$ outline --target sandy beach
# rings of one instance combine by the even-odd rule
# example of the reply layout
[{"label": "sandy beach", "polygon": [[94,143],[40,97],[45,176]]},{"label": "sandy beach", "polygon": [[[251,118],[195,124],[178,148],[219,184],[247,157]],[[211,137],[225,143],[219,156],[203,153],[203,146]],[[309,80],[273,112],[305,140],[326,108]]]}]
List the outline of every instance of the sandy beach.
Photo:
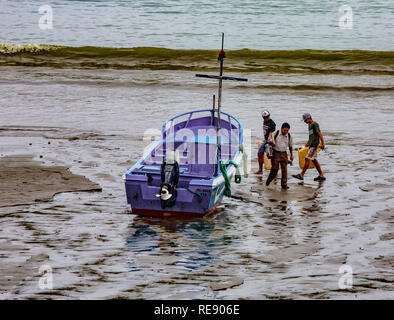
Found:
[{"label": "sandy beach", "polygon": [[[223,102],[225,110],[237,116],[251,134],[250,158],[253,172],[256,168],[257,143],[261,138],[260,108],[268,105],[276,123],[289,121],[296,147],[305,144],[307,131],[299,116],[308,110],[319,123],[328,149],[320,152],[319,159],[328,180],[323,183],[314,182],[315,172],[307,172],[304,185],[290,178],[288,191],[281,191],[279,182],[275,182],[267,189],[264,184],[268,171],[261,177],[251,174],[234,190],[232,198],[226,198],[216,213],[203,219],[175,220],[144,218],[131,215],[126,200],[122,176],[142,155],[144,149],[169,115],[210,104],[215,87],[211,82],[195,82],[194,72],[96,70],[29,68],[17,69],[9,67],[4,71],[1,86],[2,123],[0,127],[1,223],[0,245],[1,253],[2,297],[42,299],[107,298],[179,299],[202,298],[230,299],[247,298],[251,299],[392,298],[393,266],[393,173],[394,134],[391,127],[393,91],[373,89],[393,86],[393,77],[385,75],[364,75],[362,85],[359,76],[331,75],[305,75],[296,77],[250,73],[251,87],[225,84]],[[43,264],[53,267],[53,290],[39,289],[39,269]],[[353,289],[341,290],[338,286],[340,266],[351,265],[353,272]],[[296,157],[294,166],[289,166],[289,175],[299,172]],[[326,90],[315,89],[309,85],[326,85]],[[264,87],[266,82],[277,83],[277,87]],[[364,116],[372,108],[374,117]]]},{"label": "sandy beach", "polygon": [[[160,299],[225,300],[394,299],[394,42],[394,14],[392,1],[296,1],[292,0],[240,1],[233,0],[123,1],[5,1],[0,5],[0,300]],[[218,96],[218,83],[210,78],[195,77],[199,74],[218,75],[220,64],[217,60],[224,32],[224,76],[247,78],[247,82],[224,81],[220,109],[238,119],[244,130],[244,148],[249,160],[249,175],[238,184],[232,184],[231,197],[225,197],[214,213],[203,218],[181,219],[143,217],[132,214],[126,198],[124,175],[160,136],[163,123],[171,117],[193,110],[212,108],[212,95]],[[277,129],[287,121],[295,148],[303,147],[308,139],[308,127],[302,120],[303,113],[310,113],[323,134],[326,148],[318,153],[318,160],[326,178],[324,182],[315,181],[317,170],[307,170],[303,183],[291,177],[301,172],[296,151],[293,166],[288,166],[288,189],[282,191],[279,178],[266,187],[269,170],[257,176],[257,144],[263,137],[261,112],[269,110]],[[51,275],[53,281],[43,286],[46,272]],[[139,197],[138,188],[131,197]]]},{"label": "sandy beach", "polygon": [[33,156],[12,156],[0,158],[0,179],[1,183],[0,190],[0,206],[7,207],[33,204],[39,202],[51,201],[56,194],[64,192],[89,191],[101,191],[101,187],[82,176],[72,174],[66,167],[58,166],[49,167],[43,166],[37,161],[32,160]]}]

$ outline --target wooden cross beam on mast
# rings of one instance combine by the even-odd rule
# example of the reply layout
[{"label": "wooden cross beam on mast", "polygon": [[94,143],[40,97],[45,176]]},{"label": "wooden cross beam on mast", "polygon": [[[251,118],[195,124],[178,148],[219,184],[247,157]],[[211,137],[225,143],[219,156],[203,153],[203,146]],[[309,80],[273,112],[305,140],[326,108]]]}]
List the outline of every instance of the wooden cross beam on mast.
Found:
[{"label": "wooden cross beam on mast", "polygon": [[[221,109],[222,87],[222,81],[224,80],[247,81],[249,80],[245,78],[231,77],[223,76],[223,64],[225,56],[224,47],[224,33],[222,33],[222,44],[218,59],[220,62],[220,69],[219,76],[210,75],[202,74],[196,74],[196,77],[215,79],[219,80],[218,97],[217,120],[217,150],[218,148],[219,149],[220,141],[220,134],[219,134],[221,127]],[[218,164],[219,164],[220,158],[220,151],[218,150],[217,155]],[[216,171],[216,175],[218,173],[217,169]]]}]

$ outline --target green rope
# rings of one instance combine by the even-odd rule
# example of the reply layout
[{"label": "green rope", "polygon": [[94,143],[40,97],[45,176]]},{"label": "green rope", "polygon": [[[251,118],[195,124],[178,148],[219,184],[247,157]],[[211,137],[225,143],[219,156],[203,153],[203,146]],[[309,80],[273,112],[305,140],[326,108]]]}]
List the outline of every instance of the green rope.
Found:
[{"label": "green rope", "polygon": [[238,164],[235,163],[231,160],[226,163],[228,164],[233,164],[236,169],[235,179],[235,183],[239,184],[241,181],[241,175],[240,173]]},{"label": "green rope", "polygon": [[224,195],[231,197],[231,183],[229,178],[228,177],[226,167],[230,164],[234,165],[234,166],[237,170],[236,174],[235,175],[235,181],[237,184],[241,182],[241,176],[239,173],[239,169],[238,165],[231,160],[226,163],[227,164],[220,162],[220,170],[224,178],[225,182],[225,186]]},{"label": "green rope", "polygon": [[225,186],[224,195],[230,197],[231,197],[231,184],[229,179],[227,175],[226,166],[227,165],[221,162],[220,163],[220,170],[224,178],[225,182]]},{"label": "green rope", "polygon": [[192,193],[196,195],[197,197],[198,195],[198,201],[201,202],[203,197],[200,193],[196,192],[195,192],[187,187],[186,190],[187,190]]}]

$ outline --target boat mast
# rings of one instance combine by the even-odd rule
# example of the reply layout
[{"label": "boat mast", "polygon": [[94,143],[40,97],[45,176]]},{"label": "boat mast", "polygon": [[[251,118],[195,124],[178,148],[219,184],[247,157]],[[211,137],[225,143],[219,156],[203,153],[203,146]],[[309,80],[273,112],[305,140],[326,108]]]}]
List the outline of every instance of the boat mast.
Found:
[{"label": "boat mast", "polygon": [[[220,62],[220,67],[219,76],[208,75],[202,74],[196,74],[196,77],[201,77],[206,78],[217,79],[219,80],[218,95],[217,119],[217,142],[216,140],[217,148],[217,161],[218,165],[215,170],[215,175],[218,175],[219,171],[218,168],[220,161],[221,157],[220,150],[220,140],[221,118],[221,108],[222,88],[222,84],[223,80],[249,81],[245,78],[229,77],[223,76],[223,67],[225,55],[224,48],[224,34],[222,31],[222,43],[221,48],[218,59]],[[212,111],[215,112],[215,109]]]},{"label": "boat mast", "polygon": [[221,118],[220,114],[221,108],[222,86],[223,77],[223,64],[225,56],[224,51],[224,34],[222,31],[222,39],[221,52],[220,50],[218,59],[220,62],[219,82],[218,93],[218,114],[217,119],[218,117],[217,130],[217,146],[221,145],[220,144],[220,134],[219,134],[221,127]]}]

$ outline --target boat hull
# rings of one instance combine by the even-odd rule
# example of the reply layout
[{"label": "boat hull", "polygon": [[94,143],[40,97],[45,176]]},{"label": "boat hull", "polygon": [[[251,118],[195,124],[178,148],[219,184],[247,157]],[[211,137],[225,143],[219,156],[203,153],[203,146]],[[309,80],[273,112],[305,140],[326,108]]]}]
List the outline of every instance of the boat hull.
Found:
[{"label": "boat hull", "polygon": [[213,213],[214,213],[221,202],[221,200],[220,200],[212,207],[205,212],[203,213],[189,212],[161,210],[139,209],[133,208],[132,210],[132,214],[140,215],[141,216],[160,217],[164,217],[185,218],[193,218],[204,217]]},{"label": "boat hull", "polygon": [[[224,179],[220,176],[215,179],[203,180],[197,180],[195,179],[188,181],[187,177],[180,176],[180,185],[188,185],[188,188],[177,188],[178,195],[177,200],[174,206],[162,209],[160,199],[157,195],[160,193],[160,188],[154,181],[160,177],[153,178],[150,183],[144,176],[138,175],[130,175],[126,181],[126,191],[128,202],[131,206],[132,212],[134,214],[148,216],[159,216],[164,217],[168,216],[189,217],[195,217],[208,215],[214,211],[222,200],[224,195],[225,185]],[[228,175],[230,179],[234,176],[235,170],[229,169]],[[156,184],[155,186],[148,184]]]},{"label": "boat hull", "polygon": [[[147,152],[145,156],[130,169],[124,175],[127,200],[131,207],[131,213],[144,216],[165,217],[171,216],[178,217],[202,217],[214,212],[222,200],[226,186],[224,177],[218,168],[216,157],[216,130],[210,130],[210,125],[215,128],[214,117],[202,117],[191,120],[191,115],[188,120],[172,126],[175,132],[165,131],[163,124],[162,139]],[[179,159],[179,180],[176,187],[177,193],[175,204],[162,208],[160,196],[161,182],[161,164],[171,141],[175,150],[179,150],[183,158]],[[242,126],[240,132],[231,122],[230,115],[225,114],[229,120],[223,121],[221,127],[227,129],[227,143],[222,143],[221,163],[231,160],[234,164],[226,165],[226,174],[231,181],[234,177],[236,172],[236,165],[241,166],[242,156],[239,145],[242,140]],[[203,135],[199,134],[202,127],[206,129]],[[181,138],[187,136],[187,140]],[[211,131],[211,135],[206,133]]]}]

